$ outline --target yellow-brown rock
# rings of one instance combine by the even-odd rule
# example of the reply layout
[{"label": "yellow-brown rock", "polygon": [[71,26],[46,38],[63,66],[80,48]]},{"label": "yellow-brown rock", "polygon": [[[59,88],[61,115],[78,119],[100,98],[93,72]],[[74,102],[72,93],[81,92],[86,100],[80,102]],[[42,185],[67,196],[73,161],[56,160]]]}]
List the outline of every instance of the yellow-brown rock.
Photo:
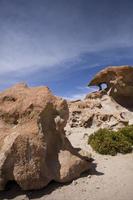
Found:
[{"label": "yellow-brown rock", "polygon": [[64,133],[64,126],[65,126],[69,115],[66,101],[54,96],[47,87],[40,87],[30,88],[24,84],[18,84],[0,94],[0,190],[4,190],[5,186],[8,181],[14,180],[23,190],[40,189],[47,185],[50,181],[54,180],[60,182],[68,182],[79,176],[82,172],[88,169],[90,164],[84,157],[79,155],[69,142]]},{"label": "yellow-brown rock", "polygon": [[127,107],[133,107],[133,67],[131,66],[112,66],[114,67],[110,67],[106,68],[95,75],[95,77],[90,81],[89,86],[99,86],[100,89],[102,89],[101,84],[105,83],[107,86],[106,90],[110,96],[111,96],[119,103]]}]

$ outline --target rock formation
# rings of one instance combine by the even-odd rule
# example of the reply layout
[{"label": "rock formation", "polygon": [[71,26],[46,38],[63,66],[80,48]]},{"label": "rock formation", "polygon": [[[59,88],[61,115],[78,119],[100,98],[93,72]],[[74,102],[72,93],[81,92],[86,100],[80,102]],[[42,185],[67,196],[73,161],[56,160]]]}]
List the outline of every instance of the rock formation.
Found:
[{"label": "rock formation", "polygon": [[72,146],[64,134],[64,127],[66,124],[68,117],[68,107],[66,101],[54,96],[47,87],[40,87],[30,88],[23,84],[18,84],[9,89],[0,93],[0,190],[4,190],[5,186],[8,181],[14,180],[24,190],[39,189],[45,186],[52,180],[60,182],[68,182],[79,176],[83,171],[88,170],[90,164],[85,157],[79,154]]},{"label": "rock formation", "polygon": [[103,83],[107,83],[107,88],[99,91],[88,94],[84,100],[72,102],[69,102],[69,106],[70,114],[68,122],[66,128],[70,133],[73,129],[78,128],[83,128],[82,131],[84,133],[92,131],[93,132],[100,128],[117,129],[125,126],[129,124],[133,124],[133,113],[131,108],[133,108],[133,67],[127,66],[119,66],[117,67],[110,67],[106,68],[100,72],[93,78],[89,84],[89,86],[98,86]]},{"label": "rock formation", "polygon": [[112,96],[118,103],[127,107],[133,107],[133,67],[129,66],[114,66],[112,67],[108,67],[96,74],[96,76],[90,81],[89,86],[99,86],[99,87],[101,91],[101,84],[105,83],[107,85],[107,89],[106,90],[110,96]]},{"label": "rock formation", "polygon": [[126,125],[130,124],[130,122],[129,122],[133,116],[132,113],[121,106],[115,102],[107,95],[103,95],[103,97],[99,99],[99,94],[100,93],[96,92],[95,95],[98,93],[98,98],[95,99],[91,98],[87,98],[79,102],[73,103],[74,102],[69,103],[70,116],[67,125],[67,127],[71,127],[71,129],[74,128],[81,127],[95,130],[96,129],[102,128],[117,129],[125,126]]}]

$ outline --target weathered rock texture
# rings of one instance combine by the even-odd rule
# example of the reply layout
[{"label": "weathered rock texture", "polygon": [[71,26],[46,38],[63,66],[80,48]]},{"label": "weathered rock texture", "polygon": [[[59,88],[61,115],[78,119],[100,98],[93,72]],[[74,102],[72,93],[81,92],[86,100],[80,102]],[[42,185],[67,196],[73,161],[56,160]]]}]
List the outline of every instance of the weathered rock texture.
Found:
[{"label": "weathered rock texture", "polygon": [[133,124],[133,113],[131,108],[133,107],[133,67],[125,66],[119,67],[110,67],[103,70],[96,75],[92,80],[89,85],[93,85],[98,86],[103,83],[107,83],[107,88],[99,91],[88,94],[85,99],[80,101],[70,102],[69,103],[70,116],[66,128],[69,135],[74,129],[79,128],[84,128],[79,131],[83,133],[81,134],[93,132],[101,128],[115,129],[116,130],[129,124]]},{"label": "weathered rock texture", "polygon": [[100,90],[101,88],[102,90],[101,85],[103,83],[107,84],[107,88],[106,90],[110,96],[112,96],[118,103],[127,107],[133,107],[133,67],[129,66],[112,66],[114,67],[110,67],[106,68],[98,73],[91,81],[89,84],[89,86],[99,86]]},{"label": "weathered rock texture", "polygon": [[64,133],[64,127],[66,124],[68,117],[68,107],[66,101],[54,96],[47,87],[28,88],[25,84],[19,84],[1,93],[0,94],[0,190],[4,190],[5,186],[8,181],[13,180],[24,190],[39,189],[44,187],[52,180],[60,182],[68,182],[79,176],[82,172],[88,169],[90,164],[83,156],[79,155],[75,149],[71,145]]},{"label": "weathered rock texture", "polygon": [[82,127],[86,129],[92,129],[93,131],[97,129],[102,128],[117,129],[129,124],[130,116],[131,118],[133,117],[132,113],[121,106],[115,102],[107,95],[103,95],[102,98],[99,98],[99,94],[101,92],[95,92],[95,97],[97,93],[98,97],[98,98],[91,98],[91,94],[87,99],[77,102],[73,102],[69,103],[70,116],[69,119],[67,126],[72,128]]}]

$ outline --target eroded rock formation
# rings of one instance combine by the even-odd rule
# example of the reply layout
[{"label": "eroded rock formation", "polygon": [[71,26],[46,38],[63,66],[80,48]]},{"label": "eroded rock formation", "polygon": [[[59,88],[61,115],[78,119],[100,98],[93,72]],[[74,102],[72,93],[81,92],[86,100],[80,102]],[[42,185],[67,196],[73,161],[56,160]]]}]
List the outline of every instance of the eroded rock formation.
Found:
[{"label": "eroded rock formation", "polygon": [[64,127],[66,124],[68,117],[68,107],[66,101],[54,96],[47,87],[28,88],[26,84],[18,84],[0,94],[0,190],[4,190],[5,186],[8,181],[13,180],[24,190],[39,189],[44,187],[52,180],[60,182],[68,182],[79,176],[81,173],[89,168],[90,163],[73,148],[64,133]]},{"label": "eroded rock formation", "polygon": [[100,128],[118,129],[127,125],[130,124],[130,117],[132,120],[133,115],[127,110],[123,107],[116,103],[117,102],[112,101],[111,97],[107,95],[103,95],[100,99],[99,97],[99,92],[96,92],[94,97],[98,96],[97,98],[92,98],[91,94],[90,96],[85,99],[81,101],[75,103],[73,102],[69,103],[70,116],[67,125],[67,127],[72,127],[69,129],[81,127],[88,129],[88,133],[90,128],[94,131]]},{"label": "eroded rock formation", "polygon": [[78,128],[83,128],[81,132],[88,132],[92,131],[93,132],[98,129],[101,128],[115,129],[116,130],[129,124],[133,124],[133,114],[132,110],[133,106],[133,67],[127,66],[119,66],[117,67],[108,67],[101,71],[93,78],[89,84],[89,86],[98,86],[103,83],[107,83],[107,88],[99,91],[88,94],[84,100],[72,102],[69,102],[70,117],[66,129],[73,133],[73,129]]},{"label": "eroded rock formation", "polygon": [[95,77],[90,81],[89,86],[99,86],[99,87],[101,91],[101,84],[105,83],[107,85],[107,89],[106,90],[110,96],[112,96],[118,103],[127,107],[133,107],[133,67],[129,66],[112,66],[114,67],[110,67],[106,68],[95,75]]}]

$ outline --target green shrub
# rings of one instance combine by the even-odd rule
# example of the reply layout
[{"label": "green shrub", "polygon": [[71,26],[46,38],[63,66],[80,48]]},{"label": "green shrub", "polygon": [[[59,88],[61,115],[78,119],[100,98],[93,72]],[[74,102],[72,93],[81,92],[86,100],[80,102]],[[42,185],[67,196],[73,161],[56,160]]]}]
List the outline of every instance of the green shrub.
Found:
[{"label": "green shrub", "polygon": [[115,155],[118,153],[123,153],[121,154],[129,153],[132,151],[133,141],[133,126],[127,126],[127,127],[120,129],[117,131],[113,131],[106,129],[100,129],[96,132],[93,134],[89,136],[88,142],[92,147],[95,151],[101,154],[107,155],[107,154],[111,155]]},{"label": "green shrub", "polygon": [[130,126],[127,126],[119,130],[127,139],[133,146],[133,125]]}]

